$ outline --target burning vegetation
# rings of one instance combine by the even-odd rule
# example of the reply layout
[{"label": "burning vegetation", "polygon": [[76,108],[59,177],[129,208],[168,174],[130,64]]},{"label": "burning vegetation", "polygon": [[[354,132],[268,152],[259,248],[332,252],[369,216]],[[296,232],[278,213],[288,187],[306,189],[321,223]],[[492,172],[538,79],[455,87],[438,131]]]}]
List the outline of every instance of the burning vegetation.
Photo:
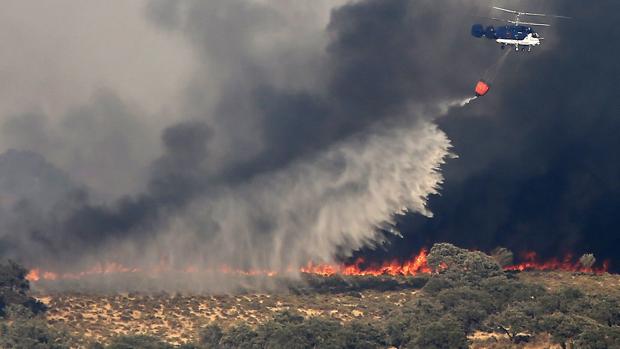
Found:
[{"label": "burning vegetation", "polygon": [[[206,269],[193,266],[176,269],[163,263],[151,268],[128,267],[116,262],[111,262],[98,264],[86,270],[77,272],[56,272],[44,270],[40,268],[32,268],[25,278],[33,283],[43,280],[51,281],[60,280],[78,280],[85,277],[120,274],[145,274],[155,277],[165,272],[170,272],[186,274],[214,274],[248,276],[263,276],[272,277],[300,273],[324,276],[340,275],[349,276],[377,276],[381,275],[398,276],[413,276],[432,273],[427,260],[428,248],[422,248],[417,254],[404,261],[394,260],[378,263],[368,261],[361,257],[351,263],[333,264],[325,264],[309,262],[297,270],[290,268],[284,271],[280,271],[253,269],[247,270],[231,267],[224,265],[217,268]],[[603,274],[609,270],[609,262],[605,261],[599,266],[595,265],[597,259],[591,254],[586,254],[576,261],[570,254],[561,259],[556,258],[542,259],[534,252],[528,252],[522,253],[518,263],[513,263],[513,254],[508,250],[499,248],[490,253],[505,271],[561,271]]]},{"label": "burning vegetation", "polygon": [[[620,341],[620,297],[618,276],[596,272],[594,256],[584,255],[576,266],[575,262],[557,264],[571,271],[527,271],[535,269],[548,270],[532,256],[526,268],[509,268],[502,266],[511,258],[508,250],[494,251],[493,257],[480,252],[461,249],[449,244],[436,244],[432,249],[422,251],[409,261],[374,264],[360,260],[330,269],[319,265],[305,266],[300,280],[288,279],[279,274],[244,273],[243,278],[266,278],[282,281],[280,292],[256,294],[250,291],[226,295],[204,294],[188,295],[159,293],[100,294],[67,293],[39,295],[49,309],[29,296],[25,270],[13,264],[0,269],[0,309],[6,321],[0,320],[0,348],[32,347],[47,348],[236,348],[249,347],[262,348],[287,347],[291,343],[297,343],[299,348],[494,348],[531,346],[550,347],[611,348]],[[112,270],[103,269],[68,281],[78,283],[106,272],[116,275],[136,275],[139,271],[116,268]],[[234,276],[240,276],[236,270],[219,270]],[[196,276],[197,271],[187,270],[182,275]],[[46,281],[42,272],[40,282]]]}]

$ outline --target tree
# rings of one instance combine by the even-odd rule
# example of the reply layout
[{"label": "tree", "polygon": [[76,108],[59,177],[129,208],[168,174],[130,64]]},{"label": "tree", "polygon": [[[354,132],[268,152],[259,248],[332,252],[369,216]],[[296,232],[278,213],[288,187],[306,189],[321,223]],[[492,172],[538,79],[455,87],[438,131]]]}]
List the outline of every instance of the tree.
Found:
[{"label": "tree", "polygon": [[486,292],[474,289],[468,286],[463,286],[441,291],[437,297],[444,307],[445,313],[449,313],[459,321],[468,333],[479,328],[482,323],[495,309],[491,296]]},{"label": "tree", "polygon": [[288,324],[286,323],[282,323],[272,320],[260,325],[256,330],[256,336],[251,339],[251,346],[258,348],[275,348],[280,347],[289,341],[293,348],[305,348],[309,345],[308,342],[298,330],[298,325],[293,323]]},{"label": "tree", "polygon": [[599,326],[587,329],[576,338],[575,345],[577,348],[590,349],[599,349],[618,348],[620,341],[620,328],[615,326],[614,327]]},{"label": "tree", "polygon": [[524,283],[516,280],[501,276],[499,277],[492,277],[485,279],[480,283],[479,287],[483,290],[489,293],[496,309],[500,310],[504,308],[510,303],[515,302],[529,301],[533,299],[537,299],[547,294],[547,291],[540,285]]},{"label": "tree", "polygon": [[51,328],[41,319],[31,319],[19,318],[4,324],[0,325],[0,348],[11,349],[62,349],[69,348],[70,337],[66,333],[55,330]]},{"label": "tree", "polygon": [[433,279],[443,279],[454,285],[461,285],[476,286],[484,279],[492,277],[506,277],[499,264],[491,257],[481,252],[474,252],[459,248],[453,245],[446,243],[438,243],[432,247],[428,256],[427,261],[434,273],[433,277],[425,287],[425,290],[432,283]]},{"label": "tree", "polygon": [[591,269],[595,263],[596,261],[596,259],[594,255],[592,254],[585,254],[580,257],[579,262],[582,266],[583,267],[587,269]]},{"label": "tree", "polygon": [[379,328],[365,322],[357,321],[352,321],[343,327],[341,334],[340,348],[347,349],[365,349],[363,348],[371,349],[385,347],[387,343],[386,333]]},{"label": "tree", "polygon": [[433,298],[429,297],[425,297],[405,304],[402,308],[395,311],[390,314],[390,319],[386,325],[386,334],[389,345],[401,348],[411,341],[413,335],[419,331],[422,325],[439,320],[443,315],[445,310],[442,305]]},{"label": "tree", "polygon": [[231,327],[222,337],[220,343],[220,347],[223,348],[239,349],[252,348],[253,346],[253,341],[258,337],[257,333],[248,326],[244,324]]},{"label": "tree", "polygon": [[26,277],[28,271],[18,264],[10,260],[5,263],[0,263],[0,317],[4,317],[6,307],[12,304],[17,304],[29,308],[35,315],[46,310],[46,308],[44,304],[29,296],[30,285]]},{"label": "tree", "polygon": [[331,319],[319,317],[314,317],[304,321],[301,329],[309,339],[310,348],[316,348],[333,349],[340,348],[340,336],[342,329],[342,325],[337,321]]},{"label": "tree", "polygon": [[216,324],[211,324],[203,329],[199,335],[199,339],[200,337],[199,343],[208,349],[217,348],[223,335],[222,329]]},{"label": "tree", "polygon": [[501,247],[497,247],[491,252],[491,256],[502,268],[505,267],[512,265],[514,262],[514,253],[508,249]]},{"label": "tree", "polygon": [[488,328],[494,331],[498,331],[508,335],[511,341],[515,342],[518,337],[517,336],[522,333],[533,334],[537,331],[535,315],[532,310],[531,304],[526,302],[519,302],[511,305],[500,313],[494,314],[489,317],[486,322]]},{"label": "tree", "polygon": [[583,329],[588,325],[575,316],[562,313],[554,313],[552,314],[543,316],[539,321],[542,330],[551,334],[554,341],[559,344],[565,349],[568,343],[572,343],[577,336],[581,334]]},{"label": "tree", "polygon": [[436,321],[425,324],[418,329],[412,336],[413,340],[407,345],[407,348],[418,349],[464,349],[468,348],[468,342],[466,334],[459,322],[455,319],[448,316]]},{"label": "tree", "polygon": [[581,308],[576,310],[608,327],[615,326],[620,326],[620,302],[618,299],[605,295],[593,297],[588,298],[586,304]]}]

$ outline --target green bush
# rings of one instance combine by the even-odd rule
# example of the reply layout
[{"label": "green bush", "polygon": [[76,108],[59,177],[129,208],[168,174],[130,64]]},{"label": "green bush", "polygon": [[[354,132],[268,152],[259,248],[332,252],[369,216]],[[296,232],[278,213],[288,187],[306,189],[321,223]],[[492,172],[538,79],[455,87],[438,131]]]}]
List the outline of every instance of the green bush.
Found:
[{"label": "green bush", "polygon": [[589,297],[586,301],[582,302],[579,306],[575,306],[574,311],[585,315],[595,320],[608,327],[615,326],[620,326],[620,301],[617,299],[609,296],[601,295],[603,296]]},{"label": "green bush", "polygon": [[417,333],[424,324],[430,323],[439,320],[443,315],[445,310],[441,304],[431,297],[425,297],[405,304],[402,309],[392,312],[386,325],[386,335],[389,346],[402,347],[411,341],[411,335]]},{"label": "green bush", "polygon": [[387,344],[387,334],[379,327],[365,322],[353,321],[343,326],[340,336],[340,348],[350,349],[365,348],[371,349],[385,347]]},{"label": "green bush", "polygon": [[303,324],[301,325],[304,332],[309,339],[310,348],[320,348],[331,349],[340,348],[342,325],[337,321],[325,318],[316,317],[305,320]]},{"label": "green bush", "polygon": [[491,251],[491,257],[502,267],[511,266],[514,262],[514,256],[513,252],[508,249],[502,247],[498,247]]},{"label": "green bush", "polygon": [[554,341],[562,346],[565,349],[568,343],[573,343],[576,338],[585,330],[588,325],[586,321],[574,315],[569,315],[562,313],[555,313],[543,316],[538,320],[541,331],[551,334]]},{"label": "green bush", "polygon": [[486,321],[488,329],[491,331],[495,331],[507,334],[512,341],[514,341],[520,333],[532,334],[538,331],[535,314],[532,310],[534,308],[531,303],[522,302],[520,303],[516,303],[511,305],[501,312],[490,316]]},{"label": "green bush", "polygon": [[202,330],[199,335],[199,344],[208,349],[214,348],[218,348],[221,339],[222,339],[223,333],[222,329],[218,325],[212,324]]},{"label": "green bush", "polygon": [[69,348],[70,338],[66,333],[55,330],[51,328],[41,319],[16,319],[9,322],[0,324],[0,348],[7,349],[62,349]]},{"label": "green bush", "polygon": [[529,301],[533,299],[537,299],[547,294],[547,291],[542,286],[538,285],[527,284],[513,279],[509,279],[502,276],[498,277],[497,276],[485,279],[480,283],[479,287],[490,295],[496,309],[501,310],[511,303],[516,302]]},{"label": "green bush", "polygon": [[474,252],[459,248],[453,245],[445,243],[434,244],[427,258],[428,264],[435,274],[429,281],[425,287],[425,290],[434,279],[443,279],[449,284],[456,286],[474,286],[478,285],[485,279],[493,277],[506,277],[500,265],[491,257],[481,252]]},{"label": "green bush", "polygon": [[226,349],[226,348],[235,349],[248,349],[253,347],[253,343],[257,337],[257,333],[248,326],[244,324],[231,327],[228,331],[224,333],[220,342],[220,347]]},{"label": "green bush", "polygon": [[575,342],[575,347],[585,349],[603,349],[620,348],[620,328],[617,327],[598,326],[584,330],[577,338]]},{"label": "green bush", "polygon": [[0,263],[0,317],[6,316],[5,310],[9,305],[14,304],[21,305],[28,308],[32,313],[37,314],[46,310],[45,305],[28,295],[30,288],[29,281],[25,278],[28,272],[25,268],[10,260],[5,263]]},{"label": "green bush", "polygon": [[489,315],[495,311],[495,306],[492,298],[490,294],[481,290],[477,290],[467,286],[463,286],[441,291],[437,296],[438,299],[444,307],[445,313],[449,313],[456,318],[468,333],[476,329],[480,329],[483,322]]},{"label": "green bush", "polygon": [[114,338],[109,345],[104,348],[108,349],[172,349],[173,346],[154,337],[145,335],[125,335]]},{"label": "green bush", "polygon": [[304,319],[299,313],[288,311],[276,313],[273,319],[259,326],[256,331],[256,336],[251,339],[252,345],[259,348],[342,348],[345,344],[345,336],[343,334],[343,327],[336,321],[324,318],[318,318]]},{"label": "green bush", "polygon": [[445,317],[437,321],[427,323],[421,326],[411,334],[412,341],[408,343],[407,348],[418,349],[464,349],[468,348],[468,342],[466,334],[459,321],[450,317]]},{"label": "green bush", "polygon": [[592,268],[596,262],[596,258],[595,258],[594,254],[585,254],[580,257],[579,262],[583,268]]}]

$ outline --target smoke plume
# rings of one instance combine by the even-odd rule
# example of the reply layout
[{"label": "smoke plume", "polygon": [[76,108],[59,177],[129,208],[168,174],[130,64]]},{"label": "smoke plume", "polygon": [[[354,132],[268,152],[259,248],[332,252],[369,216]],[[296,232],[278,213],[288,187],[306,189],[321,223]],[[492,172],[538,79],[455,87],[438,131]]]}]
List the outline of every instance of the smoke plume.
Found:
[{"label": "smoke plume", "polygon": [[[17,205],[10,201],[2,211],[7,215],[0,238],[1,253],[30,265],[45,265],[60,271],[83,268],[109,260],[131,266],[147,266],[164,262],[178,268],[191,266],[281,270],[297,267],[309,261],[328,262],[381,242],[393,227],[395,215],[406,213],[432,215],[425,204],[429,196],[437,193],[442,182],[440,168],[449,154],[451,141],[435,124],[435,118],[469,102],[462,99],[487,63],[483,54],[497,51],[466,52],[458,43],[468,36],[470,20],[449,15],[458,11],[479,12],[481,3],[459,2],[438,5],[435,1],[370,0],[348,3],[324,0],[308,5],[293,1],[208,0],[154,0],[146,2],[143,14],[161,35],[184,42],[193,62],[189,79],[169,106],[157,111],[135,104],[114,87],[56,117],[44,109],[34,113],[11,113],[4,121],[2,129],[12,147],[40,152],[81,183],[62,191],[56,203],[31,211],[27,196]],[[160,146],[154,141],[152,128],[162,125]]]}]

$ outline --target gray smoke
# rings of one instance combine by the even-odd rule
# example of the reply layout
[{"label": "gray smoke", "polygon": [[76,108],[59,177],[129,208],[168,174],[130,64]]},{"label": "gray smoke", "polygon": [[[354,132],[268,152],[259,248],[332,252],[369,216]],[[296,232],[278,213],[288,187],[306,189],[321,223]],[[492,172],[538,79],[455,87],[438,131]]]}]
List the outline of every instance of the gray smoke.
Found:
[{"label": "gray smoke", "polygon": [[[464,52],[460,42],[468,39],[470,18],[456,18],[449,13],[479,11],[479,3],[461,2],[440,5],[433,1],[369,0],[341,5],[342,1],[319,1],[312,5],[289,1],[212,0],[208,1],[149,0],[144,13],[165,35],[184,41],[193,55],[193,73],[175,103],[178,115],[153,114],[111,92],[100,94],[85,106],[72,109],[54,122],[47,113],[13,114],[1,129],[12,146],[41,152],[76,178],[88,178],[88,185],[114,194],[109,196],[76,187],[45,212],[30,217],[17,207],[14,222],[0,236],[3,253],[32,265],[44,264],[63,271],[111,260],[131,266],[151,266],[165,259],[179,269],[190,265],[208,268],[223,265],[247,269],[293,270],[310,260],[331,262],[337,257],[382,241],[378,228],[389,229],[396,213],[415,212],[430,216],[425,204],[429,195],[436,194],[443,179],[438,170],[449,154],[450,140],[433,124],[433,119],[462,103],[487,62],[481,54]],[[154,142],[151,120],[168,120],[173,124],[162,131],[161,148]]]}]

